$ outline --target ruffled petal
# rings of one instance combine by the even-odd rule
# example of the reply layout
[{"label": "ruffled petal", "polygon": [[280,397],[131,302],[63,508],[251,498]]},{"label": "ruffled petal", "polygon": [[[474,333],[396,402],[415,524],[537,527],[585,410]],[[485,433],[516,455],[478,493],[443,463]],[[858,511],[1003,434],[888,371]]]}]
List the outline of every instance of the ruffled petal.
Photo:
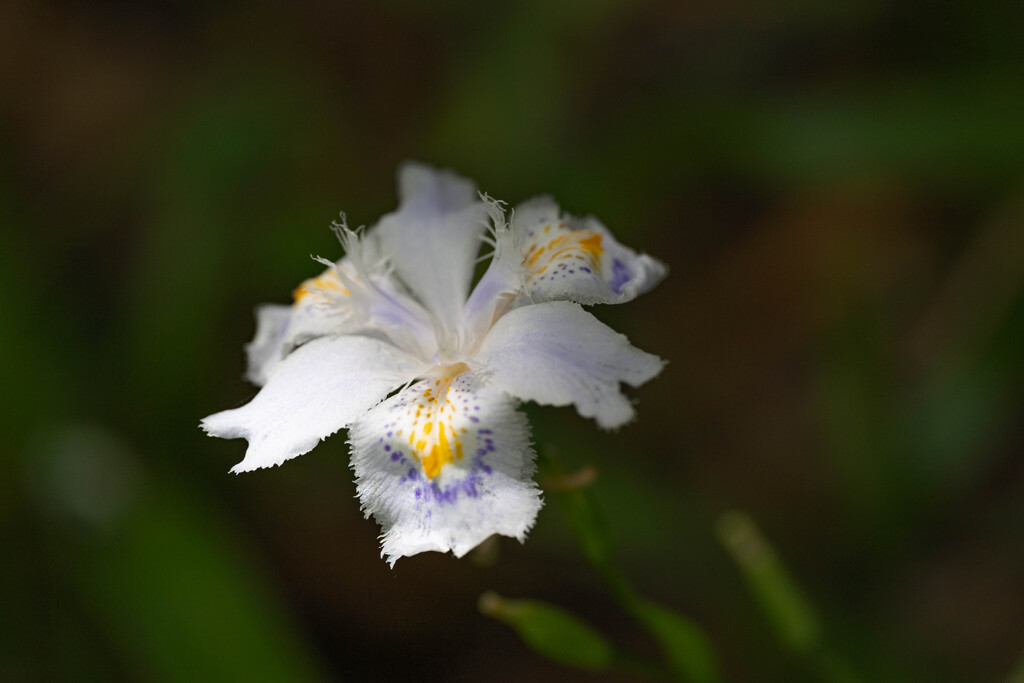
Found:
[{"label": "ruffled petal", "polygon": [[568,302],[549,302],[515,309],[498,320],[482,343],[474,359],[482,366],[481,373],[486,383],[521,399],[554,406],[574,404],[581,415],[594,418],[602,428],[616,428],[629,421],[634,415],[633,403],[619,391],[620,381],[636,387],[656,376],[665,364],[659,358],[633,347],[625,336],[612,330],[576,304]]},{"label": "ruffled petal", "polygon": [[252,401],[242,407],[217,413],[204,419],[200,425],[211,436],[248,439],[249,445],[243,461],[231,469],[234,473],[282,464],[285,460],[308,452],[322,439],[351,423],[380,401],[392,389],[415,376],[417,368],[411,358],[391,345],[376,339],[359,336],[331,336],[310,341],[287,356],[270,375],[265,385]]},{"label": "ruffled petal", "polygon": [[526,418],[515,410],[515,401],[501,392],[484,386],[470,371],[455,376],[419,381],[368,412],[348,430],[358,494],[365,514],[373,516],[382,528],[382,553],[392,565],[398,558],[426,551],[450,551],[459,558],[494,533],[524,540],[542,504],[538,490],[531,478],[535,467]]},{"label": "ruffled petal", "polygon": [[406,163],[398,170],[400,205],[397,211],[382,218],[376,229],[383,250],[392,263],[399,278],[409,286],[415,296],[446,326],[453,328],[465,303],[475,268],[475,260],[481,244],[481,237],[485,229],[483,204],[477,200],[475,184],[451,172],[416,163]]},{"label": "ruffled petal", "polygon": [[657,285],[668,272],[663,263],[645,254],[639,254],[617,242],[608,230],[594,216],[581,219],[561,214],[558,204],[550,197],[538,197],[517,206],[513,216],[513,230],[522,250],[523,264],[526,271],[525,299],[532,302],[559,300],[575,301],[586,305],[602,303],[622,303],[633,299]]},{"label": "ruffled petal", "polygon": [[319,337],[356,331],[360,325],[353,315],[350,299],[351,293],[341,282],[337,269],[352,272],[347,259],[327,269],[317,277],[308,279],[293,291],[294,305],[265,304],[256,309],[257,328],[253,341],[246,345],[247,368],[245,378],[258,386],[263,386],[281,360],[302,343]]}]

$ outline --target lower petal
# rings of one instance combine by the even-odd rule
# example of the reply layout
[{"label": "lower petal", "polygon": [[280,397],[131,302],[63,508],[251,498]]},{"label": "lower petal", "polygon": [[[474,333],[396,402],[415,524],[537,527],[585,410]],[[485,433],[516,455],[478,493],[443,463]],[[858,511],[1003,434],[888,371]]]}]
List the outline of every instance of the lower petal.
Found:
[{"label": "lower petal", "polygon": [[515,401],[502,392],[484,387],[474,375],[467,371],[452,377],[422,380],[375,407],[349,429],[349,437],[358,493],[366,516],[372,515],[382,528],[382,553],[392,565],[398,558],[426,551],[450,551],[459,558],[494,533],[523,540],[543,502],[533,481],[535,452],[531,449],[528,422],[515,408]]}]

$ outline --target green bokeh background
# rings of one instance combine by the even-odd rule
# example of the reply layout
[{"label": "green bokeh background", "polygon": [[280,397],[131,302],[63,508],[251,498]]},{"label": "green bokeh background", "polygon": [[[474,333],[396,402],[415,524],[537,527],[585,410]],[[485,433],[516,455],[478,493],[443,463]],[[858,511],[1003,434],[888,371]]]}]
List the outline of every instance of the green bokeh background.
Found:
[{"label": "green bokeh background", "polygon": [[618,563],[647,596],[693,617],[713,642],[726,680],[793,681],[811,674],[779,644],[714,531],[720,514],[740,508],[755,518],[819,613],[826,640],[865,681],[1006,681],[1024,649],[1024,22],[1021,3],[818,2],[346,2],[244,3],[8,1],[0,5],[0,326],[3,445],[0,466],[0,680],[591,680],[531,654],[508,627],[479,615],[475,600],[485,589],[562,604],[639,653],[654,646],[630,625],[579,554],[556,504],[546,506],[525,546],[503,538],[495,558],[419,555],[389,568],[378,556],[377,527],[359,513],[342,434],[282,468],[228,476],[245,444],[204,437],[197,420],[254,395],[241,376],[256,303],[287,300],[294,285],[321,269],[308,255],[341,256],[327,223],[342,209],[354,224],[371,223],[395,206],[394,170],[407,157],[452,167],[510,203],[549,192],[571,213],[598,215],[624,242],[665,259],[672,274],[658,289],[630,305],[595,312],[639,346],[671,360],[663,375],[637,392],[639,420],[610,435],[565,409],[529,407],[537,447],[573,469],[593,464]]}]

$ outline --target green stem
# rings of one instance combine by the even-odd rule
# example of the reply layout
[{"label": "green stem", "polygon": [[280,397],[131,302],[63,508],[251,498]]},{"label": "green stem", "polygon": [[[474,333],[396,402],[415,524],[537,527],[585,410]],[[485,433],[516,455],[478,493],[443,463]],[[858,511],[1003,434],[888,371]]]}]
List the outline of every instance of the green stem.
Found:
[{"label": "green stem", "polygon": [[[581,488],[573,488],[564,493],[564,512],[584,556],[608,588],[613,597],[632,618],[658,641],[665,658],[665,665],[638,659],[630,663],[643,668],[638,673],[701,683],[713,683],[719,680],[714,656],[706,637],[692,621],[643,597],[616,567],[612,558],[611,547],[603,517],[590,492]],[[549,466],[560,479],[568,479],[557,462],[549,457]]]}]

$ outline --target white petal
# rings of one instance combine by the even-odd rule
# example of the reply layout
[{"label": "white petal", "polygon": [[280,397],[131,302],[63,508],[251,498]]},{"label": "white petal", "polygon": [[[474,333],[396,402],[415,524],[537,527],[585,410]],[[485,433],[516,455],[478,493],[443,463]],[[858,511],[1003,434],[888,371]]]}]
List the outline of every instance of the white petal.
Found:
[{"label": "white petal", "polygon": [[488,384],[521,399],[556,406],[574,404],[581,415],[594,418],[604,428],[618,427],[630,420],[634,413],[632,404],[619,390],[620,381],[636,387],[657,375],[665,364],[659,358],[633,347],[625,336],[612,330],[576,304],[568,302],[549,302],[515,309],[498,320],[482,343],[474,359],[484,366],[483,377]]},{"label": "white petal", "polygon": [[350,428],[349,435],[358,493],[366,516],[372,515],[382,528],[382,553],[392,565],[398,558],[426,551],[450,551],[459,558],[494,533],[524,540],[542,503],[536,486],[531,479],[535,467],[526,418],[515,410],[515,401],[501,392],[483,386],[469,371],[452,378],[420,381],[374,408]]},{"label": "white petal", "polygon": [[405,282],[420,301],[446,324],[454,324],[466,300],[475,267],[475,259],[480,247],[486,213],[481,202],[477,201],[473,183],[452,173],[420,164],[406,163],[399,170],[399,190],[401,201],[399,210],[382,218],[377,229],[383,251],[391,261],[399,278]]},{"label": "white petal", "polygon": [[204,419],[200,425],[212,436],[247,439],[249,443],[245,458],[231,470],[238,472],[276,465],[309,451],[322,439],[351,423],[380,401],[390,390],[416,375],[411,359],[391,345],[378,340],[359,336],[332,336],[314,340],[300,347],[285,358],[271,374],[266,384],[252,401],[242,407],[217,413]]},{"label": "white petal", "polygon": [[265,384],[269,373],[278,365],[285,355],[283,337],[292,313],[292,305],[265,304],[256,308],[256,332],[253,340],[245,346],[247,360],[246,379],[258,386]]},{"label": "white petal", "polygon": [[[336,270],[332,266],[316,277],[305,280],[293,293],[295,301],[292,305],[265,304],[256,308],[257,328],[253,341],[246,345],[247,366],[246,379],[258,386],[264,385],[281,360],[302,343],[318,337],[353,332],[358,329],[359,323],[352,314],[350,303],[350,293],[341,282]],[[336,266],[352,271],[346,259]]]},{"label": "white petal", "polygon": [[594,217],[580,219],[561,214],[557,203],[546,196],[527,201],[516,207],[513,218],[513,229],[522,251],[526,276],[525,299],[534,302],[570,299],[586,305],[601,303],[624,303],[653,288],[667,273],[666,265],[647,255],[638,253],[618,243],[607,229]]}]

